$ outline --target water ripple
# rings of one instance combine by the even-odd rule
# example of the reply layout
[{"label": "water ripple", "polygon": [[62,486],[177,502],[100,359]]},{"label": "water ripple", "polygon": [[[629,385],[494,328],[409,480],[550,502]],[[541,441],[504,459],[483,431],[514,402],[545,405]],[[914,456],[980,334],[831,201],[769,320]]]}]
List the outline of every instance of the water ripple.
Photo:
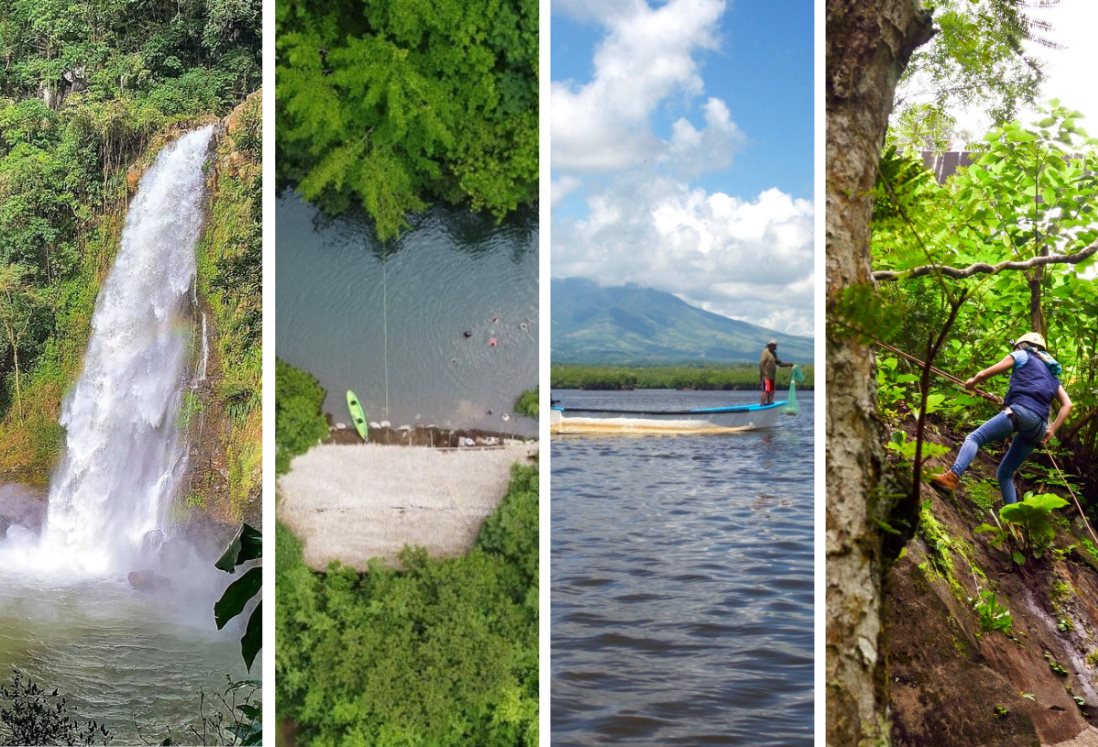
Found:
[{"label": "water ripple", "polygon": [[[552,741],[554,745],[692,744],[808,745],[812,739],[813,697],[813,573],[812,396],[808,394],[800,416],[784,420],[776,430],[731,436],[556,439],[552,447]],[[748,400],[751,395],[662,392],[599,393],[555,392],[553,397],[590,406],[702,406]]]}]

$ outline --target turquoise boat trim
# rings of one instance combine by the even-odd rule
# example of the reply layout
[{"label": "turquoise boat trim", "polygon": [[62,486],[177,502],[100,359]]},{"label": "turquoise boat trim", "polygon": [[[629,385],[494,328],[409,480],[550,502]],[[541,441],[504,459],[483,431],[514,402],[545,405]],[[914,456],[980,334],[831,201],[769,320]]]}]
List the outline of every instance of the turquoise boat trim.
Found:
[{"label": "turquoise boat trim", "polygon": [[755,404],[727,406],[708,408],[698,408],[687,410],[639,410],[588,408],[576,408],[561,406],[553,406],[552,410],[563,413],[590,413],[628,415],[655,415],[659,416],[678,415],[700,415],[734,413],[745,413],[769,411],[784,406],[787,401],[783,400],[766,405]]}]

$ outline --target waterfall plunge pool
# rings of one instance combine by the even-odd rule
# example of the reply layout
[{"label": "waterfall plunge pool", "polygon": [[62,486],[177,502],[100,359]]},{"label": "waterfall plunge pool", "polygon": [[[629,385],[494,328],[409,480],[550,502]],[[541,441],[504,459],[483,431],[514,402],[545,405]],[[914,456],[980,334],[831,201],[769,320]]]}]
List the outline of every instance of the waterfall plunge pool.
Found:
[{"label": "waterfall plunge pool", "polygon": [[[227,676],[239,680],[249,676],[241,660],[237,627],[216,632],[212,614],[213,597],[198,599],[147,594],[134,590],[124,578],[111,578],[66,584],[39,578],[13,577],[0,572],[0,675],[5,681],[14,666],[48,691],[57,688],[68,697],[74,715],[106,725],[115,744],[160,743],[170,731],[177,744],[202,743],[187,727],[201,728],[200,691],[207,696],[206,714],[213,715],[209,699],[225,689]],[[259,678],[258,659],[250,676]]]}]

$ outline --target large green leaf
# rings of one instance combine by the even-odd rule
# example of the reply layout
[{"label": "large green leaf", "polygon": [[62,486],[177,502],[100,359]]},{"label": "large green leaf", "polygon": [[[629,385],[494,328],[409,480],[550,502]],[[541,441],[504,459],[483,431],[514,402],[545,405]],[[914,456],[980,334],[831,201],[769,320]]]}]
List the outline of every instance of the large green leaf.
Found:
[{"label": "large green leaf", "polygon": [[238,531],[214,566],[232,574],[237,566],[262,557],[262,534],[253,527],[243,522]]},{"label": "large green leaf", "polygon": [[226,589],[221,598],[214,606],[215,619],[218,629],[222,628],[233,618],[240,614],[249,602],[260,590],[262,586],[262,568],[257,567],[249,570]]}]

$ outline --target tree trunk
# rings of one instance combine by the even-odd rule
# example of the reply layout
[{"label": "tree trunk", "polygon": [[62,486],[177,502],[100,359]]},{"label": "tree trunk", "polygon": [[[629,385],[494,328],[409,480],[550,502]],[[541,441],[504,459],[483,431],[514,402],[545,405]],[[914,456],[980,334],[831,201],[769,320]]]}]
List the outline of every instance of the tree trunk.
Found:
[{"label": "tree trunk", "polygon": [[[882,647],[882,541],[876,519],[877,485],[883,458],[880,423],[876,413],[874,358],[867,346],[829,325],[827,359],[827,505],[826,550],[827,572],[826,653],[827,743],[833,747],[888,743],[887,684]],[[870,228],[876,172],[897,82],[913,50],[932,36],[930,17],[915,0],[827,0],[826,122],[827,126],[826,261],[829,308],[849,286],[872,283],[870,268]]]},{"label": "tree trunk", "polygon": [[10,321],[5,320],[5,329],[7,332],[13,355],[13,360],[15,379],[16,412],[20,421],[24,420],[21,401],[21,389],[20,370],[18,352],[18,340],[14,332],[14,328]]},{"label": "tree trunk", "polygon": [[1028,282],[1030,293],[1030,316],[1031,330],[1038,333],[1047,339],[1041,301],[1042,293],[1043,267],[1036,267]]}]

